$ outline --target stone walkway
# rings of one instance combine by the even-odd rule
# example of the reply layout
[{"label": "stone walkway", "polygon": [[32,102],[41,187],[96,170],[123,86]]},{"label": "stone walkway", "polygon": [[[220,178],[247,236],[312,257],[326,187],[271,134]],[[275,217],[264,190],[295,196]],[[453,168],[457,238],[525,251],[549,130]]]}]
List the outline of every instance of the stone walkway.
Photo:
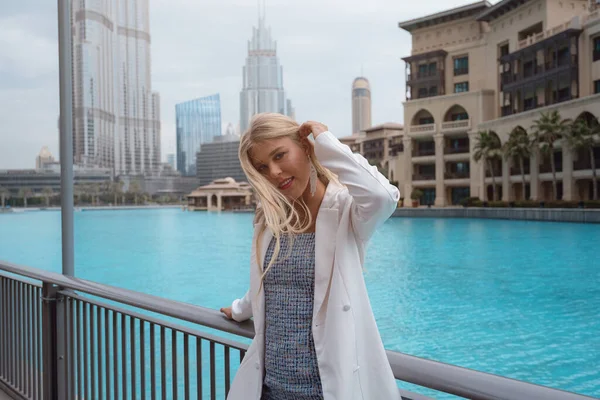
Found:
[{"label": "stone walkway", "polygon": [[0,389],[0,400],[12,400],[11,398],[2,391]]}]

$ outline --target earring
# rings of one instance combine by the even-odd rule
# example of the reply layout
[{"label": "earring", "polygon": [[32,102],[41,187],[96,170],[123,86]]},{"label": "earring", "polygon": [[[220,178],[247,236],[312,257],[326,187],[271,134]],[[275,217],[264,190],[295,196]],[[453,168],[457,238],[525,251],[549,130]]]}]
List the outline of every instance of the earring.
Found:
[{"label": "earring", "polygon": [[316,192],[318,176],[317,171],[310,157],[309,156],[310,171],[309,182],[310,186],[310,190],[311,196],[314,196]]}]

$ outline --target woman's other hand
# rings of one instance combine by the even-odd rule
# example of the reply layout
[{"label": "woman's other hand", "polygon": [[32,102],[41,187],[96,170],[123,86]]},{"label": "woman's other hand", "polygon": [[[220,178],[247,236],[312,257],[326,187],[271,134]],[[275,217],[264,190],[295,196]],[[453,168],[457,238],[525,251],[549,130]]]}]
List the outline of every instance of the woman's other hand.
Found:
[{"label": "woman's other hand", "polygon": [[230,307],[224,307],[226,308],[221,308],[220,311],[222,313],[228,318],[226,319],[233,319],[232,314],[232,308]]}]

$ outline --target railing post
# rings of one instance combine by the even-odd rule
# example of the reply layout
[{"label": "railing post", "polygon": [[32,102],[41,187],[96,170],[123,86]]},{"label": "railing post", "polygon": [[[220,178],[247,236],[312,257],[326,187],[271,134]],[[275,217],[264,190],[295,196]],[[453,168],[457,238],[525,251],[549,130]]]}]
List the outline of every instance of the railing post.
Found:
[{"label": "railing post", "polygon": [[42,344],[43,352],[42,356],[43,376],[43,398],[50,400],[66,399],[67,394],[66,365],[66,342],[65,344],[66,333],[63,328],[65,327],[65,304],[66,299],[58,293],[59,287],[44,281],[42,289]]}]

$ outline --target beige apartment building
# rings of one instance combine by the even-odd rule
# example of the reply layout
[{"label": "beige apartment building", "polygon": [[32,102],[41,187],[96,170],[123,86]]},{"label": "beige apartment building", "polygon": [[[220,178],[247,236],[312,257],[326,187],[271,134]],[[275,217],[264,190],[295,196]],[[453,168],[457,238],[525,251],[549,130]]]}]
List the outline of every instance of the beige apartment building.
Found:
[{"label": "beige apartment building", "polygon": [[[341,142],[349,146],[354,153],[360,153],[374,165],[380,166],[383,170],[387,171],[387,178],[391,181],[396,183],[402,188],[405,174],[404,169],[406,164],[405,159],[403,140],[404,136],[404,125],[395,123],[385,123],[380,125],[374,126],[363,130],[351,136],[340,138]],[[404,192],[400,196],[405,197]]]},{"label": "beige apartment building", "polygon": [[[412,34],[412,54],[402,59],[406,62],[406,101],[404,105],[405,130],[402,134],[402,154],[394,158],[395,163],[402,162],[403,166],[394,170],[404,197],[408,198],[415,187],[425,192],[421,203],[442,206],[457,204],[467,195],[491,200],[492,180],[489,170],[484,173],[483,163],[473,160],[477,133],[482,130],[494,130],[504,144],[513,129],[521,127],[528,131],[541,111],[558,110],[563,118],[600,118],[600,6],[589,0],[502,0],[494,5],[484,1],[400,23],[399,27]],[[505,201],[524,199],[524,194],[535,200],[552,200],[552,178],[548,160],[534,155],[526,164],[526,187],[522,187],[519,169],[513,160],[503,160],[494,167],[498,192]],[[557,165],[560,198],[564,200],[590,199],[592,173],[589,155],[575,154],[564,144],[560,144],[554,157]],[[353,137],[360,141],[360,150],[364,154],[367,131]],[[596,165],[600,166],[600,143],[595,153]]]}]

